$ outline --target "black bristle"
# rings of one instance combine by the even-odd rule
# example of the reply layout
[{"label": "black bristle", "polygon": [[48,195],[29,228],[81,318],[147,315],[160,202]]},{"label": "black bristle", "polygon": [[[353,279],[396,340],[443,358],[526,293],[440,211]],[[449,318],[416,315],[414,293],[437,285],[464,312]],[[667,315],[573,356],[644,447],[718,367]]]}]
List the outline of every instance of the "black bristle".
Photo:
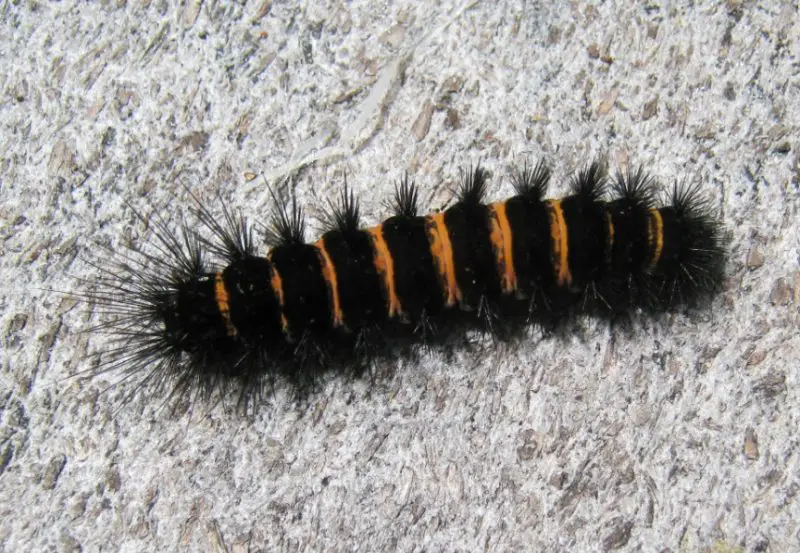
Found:
[{"label": "black bristle", "polygon": [[698,292],[705,293],[718,291],[723,281],[725,257],[720,228],[714,216],[711,202],[701,191],[698,185],[676,184],[672,187],[671,204],[684,231],[683,242],[683,254],[680,268],[675,277],[683,291],[691,290],[693,296]]},{"label": "black bristle", "polygon": [[219,201],[222,205],[222,223],[210,211],[195,198],[197,205],[194,211],[198,219],[212,234],[216,241],[203,240],[204,244],[208,247],[211,252],[230,262],[238,261],[254,255],[256,251],[253,238],[252,230],[240,213],[233,214],[224,201]]},{"label": "black bristle", "polygon": [[345,180],[344,186],[339,197],[338,202],[328,202],[329,211],[325,215],[326,226],[330,230],[337,230],[345,234],[357,231],[360,223],[359,204],[352,191]]},{"label": "black bristle", "polygon": [[267,244],[274,246],[290,246],[303,244],[305,237],[305,220],[303,211],[296,203],[293,197],[290,203],[287,199],[273,197],[275,202],[272,216],[271,225],[266,228],[264,232]]},{"label": "black bristle", "polygon": [[525,163],[521,169],[517,168],[512,174],[512,182],[515,189],[518,194],[532,201],[541,201],[545,196],[551,175],[551,170],[544,160],[541,160],[532,167]]},{"label": "black bristle", "polygon": [[[159,217],[155,217],[155,222],[151,223],[155,239],[151,245],[154,253],[150,253],[143,249],[138,247],[131,248],[136,255],[148,264],[143,266],[151,267],[145,273],[154,281],[162,281],[167,278],[171,284],[196,277],[208,271],[203,252],[202,241],[197,234],[182,222],[178,231],[173,231],[165,221]],[[114,254],[114,263],[123,263],[137,259],[119,254]],[[146,222],[153,218],[148,217],[129,206],[140,220]]]},{"label": "black bristle", "polygon": [[570,187],[572,193],[591,201],[600,201],[605,194],[608,178],[606,164],[601,161],[595,161],[588,167],[579,171],[571,180]]},{"label": "black bristle", "polygon": [[482,203],[486,193],[486,187],[488,179],[488,172],[478,165],[473,168],[469,168],[464,172],[458,189],[458,200],[466,204],[474,206]]},{"label": "black bristle", "polygon": [[395,185],[395,190],[392,207],[395,215],[405,217],[416,217],[418,213],[418,191],[414,182],[410,180],[407,173],[406,173],[401,181]]},{"label": "black bristle", "polygon": [[621,172],[617,172],[615,180],[611,185],[612,193],[619,199],[624,200],[632,204],[645,209],[655,206],[655,189],[656,183],[654,179],[645,172],[644,168],[640,166],[634,172],[629,169],[625,173]]},{"label": "black bristle", "polygon": [[[175,320],[178,294],[185,283],[204,277],[208,271],[202,252],[203,242],[183,224],[177,232],[170,229],[166,222],[157,217],[154,226],[154,241],[146,248],[131,246],[123,252],[107,247],[103,263],[87,262],[101,274],[95,281],[95,288],[81,296],[99,308],[98,312],[109,319],[92,328],[111,337],[111,346],[105,350],[100,362],[91,371],[92,376],[112,372],[120,372],[125,380],[136,376],[138,386],[124,396],[123,404],[130,402],[138,389],[148,388],[149,392],[179,394],[189,391],[206,395],[219,388],[219,382],[209,382],[198,377],[201,371],[188,370],[183,356],[183,346],[189,337],[182,331],[171,331],[168,321]],[[145,222],[153,218],[134,210],[136,217]]]}]

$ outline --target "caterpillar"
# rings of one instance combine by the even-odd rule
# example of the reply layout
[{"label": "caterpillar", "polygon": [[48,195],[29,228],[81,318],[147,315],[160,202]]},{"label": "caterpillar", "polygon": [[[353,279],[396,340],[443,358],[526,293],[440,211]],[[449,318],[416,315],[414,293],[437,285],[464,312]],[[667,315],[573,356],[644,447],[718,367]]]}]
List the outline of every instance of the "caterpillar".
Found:
[{"label": "caterpillar", "polygon": [[154,238],[150,246],[135,246],[123,253],[111,253],[105,263],[93,263],[99,273],[95,288],[83,295],[108,317],[97,328],[111,335],[112,344],[95,371],[119,370],[155,388],[208,394],[235,386],[245,403],[258,396],[280,375],[301,388],[334,367],[354,370],[410,344],[437,342],[458,329],[476,327],[505,338],[529,324],[552,324],[576,312],[615,317],[638,309],[656,313],[711,298],[722,286],[725,258],[720,226],[697,186],[675,184],[666,204],[658,206],[656,181],[641,169],[609,176],[604,163],[595,162],[571,177],[569,194],[559,199],[544,199],[552,172],[544,162],[513,170],[514,197],[485,204],[489,173],[480,166],[463,171],[455,203],[442,211],[420,216],[417,187],[405,176],[394,189],[393,215],[377,226],[361,229],[358,202],[345,184],[339,200],[329,204],[327,229],[315,243],[305,243],[305,214],[294,202],[276,199],[271,224],[262,230],[270,251],[259,256],[253,227],[226,207],[219,218],[200,205],[194,213],[213,238],[207,239],[185,225],[175,232],[162,218],[153,225]]}]

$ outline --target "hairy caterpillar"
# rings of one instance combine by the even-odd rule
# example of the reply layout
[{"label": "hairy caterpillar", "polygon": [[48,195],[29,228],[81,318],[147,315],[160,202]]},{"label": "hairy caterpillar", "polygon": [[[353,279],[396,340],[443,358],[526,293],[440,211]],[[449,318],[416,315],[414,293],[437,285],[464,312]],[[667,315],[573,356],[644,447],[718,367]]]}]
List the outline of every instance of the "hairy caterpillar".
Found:
[{"label": "hairy caterpillar", "polygon": [[[141,378],[142,385],[207,394],[218,388],[236,387],[247,402],[278,374],[301,386],[324,370],[340,366],[354,371],[376,356],[392,354],[405,343],[438,341],[458,327],[478,326],[503,337],[529,323],[546,324],[576,312],[615,316],[637,309],[659,312],[710,297],[721,288],[725,257],[718,223],[696,187],[675,185],[666,205],[656,206],[655,182],[641,170],[609,178],[602,163],[594,163],[571,178],[571,193],[562,199],[544,199],[551,172],[544,163],[517,169],[513,176],[515,197],[484,205],[487,174],[481,167],[465,171],[455,204],[441,212],[419,216],[417,187],[406,178],[395,188],[393,216],[372,228],[359,228],[359,205],[346,186],[338,202],[331,205],[329,228],[314,244],[304,242],[305,224],[302,209],[285,201],[276,201],[272,224],[264,233],[273,249],[259,257],[250,225],[226,208],[218,220],[204,206],[197,209],[198,220],[215,238],[207,241],[185,226],[177,232],[156,221],[152,246],[111,255],[111,262],[97,265],[101,275],[94,289],[82,295],[111,317],[98,327],[111,335],[114,345],[95,371],[116,370]],[[216,266],[205,261],[207,252],[222,262]],[[609,188],[614,198],[604,199]]]}]

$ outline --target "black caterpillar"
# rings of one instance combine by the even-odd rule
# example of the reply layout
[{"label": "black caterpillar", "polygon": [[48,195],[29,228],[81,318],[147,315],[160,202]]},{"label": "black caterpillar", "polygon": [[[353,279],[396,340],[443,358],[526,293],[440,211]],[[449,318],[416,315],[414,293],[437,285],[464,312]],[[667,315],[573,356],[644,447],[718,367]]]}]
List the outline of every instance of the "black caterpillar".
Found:
[{"label": "black caterpillar", "polygon": [[[603,164],[595,163],[571,178],[571,194],[561,199],[544,199],[550,173],[545,164],[518,169],[512,177],[517,195],[504,201],[483,204],[488,174],[480,167],[464,172],[456,203],[442,212],[418,216],[418,189],[406,178],[394,189],[394,215],[376,227],[359,229],[359,205],[346,185],[339,201],[330,207],[329,228],[315,244],[304,243],[304,214],[295,204],[277,200],[272,226],[264,232],[273,249],[264,257],[257,256],[252,228],[227,208],[219,220],[203,207],[196,209],[200,222],[212,232],[214,240],[205,240],[186,227],[176,234],[162,220],[154,225],[155,240],[151,248],[135,248],[98,267],[102,274],[95,289],[84,296],[112,317],[101,326],[116,342],[96,371],[117,370],[142,377],[142,384],[175,390],[194,390],[204,394],[236,384],[245,402],[280,374],[297,384],[312,382],[321,371],[337,366],[355,370],[413,340],[425,343],[441,339],[457,327],[477,325],[502,338],[527,323],[548,324],[576,311],[615,316],[639,309],[657,312],[710,297],[721,288],[725,259],[718,223],[696,187],[675,185],[667,205],[656,207],[654,181],[641,170],[609,178]],[[224,267],[211,267],[205,260],[205,250],[224,260]],[[615,199],[603,200],[609,187]]]}]

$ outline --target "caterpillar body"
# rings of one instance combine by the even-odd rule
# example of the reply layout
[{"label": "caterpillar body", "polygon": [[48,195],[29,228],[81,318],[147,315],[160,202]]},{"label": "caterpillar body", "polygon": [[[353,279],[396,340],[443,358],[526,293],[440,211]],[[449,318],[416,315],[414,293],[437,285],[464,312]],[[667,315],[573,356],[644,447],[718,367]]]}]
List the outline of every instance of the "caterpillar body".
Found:
[{"label": "caterpillar body", "polygon": [[[272,224],[264,234],[273,247],[265,256],[258,255],[252,228],[227,208],[219,219],[203,206],[197,209],[198,219],[215,238],[208,241],[186,227],[175,233],[163,220],[155,224],[153,245],[111,256],[111,261],[97,266],[101,273],[95,289],[83,295],[111,317],[99,327],[113,337],[114,345],[96,371],[120,370],[158,388],[206,393],[236,385],[245,401],[255,398],[278,374],[301,386],[327,368],[344,367],[354,370],[403,344],[434,341],[463,326],[477,325],[501,337],[529,323],[548,324],[576,311],[615,316],[637,309],[659,312],[710,297],[721,288],[725,257],[718,224],[696,186],[675,186],[666,205],[657,206],[654,180],[640,170],[609,177],[602,163],[594,163],[571,178],[570,194],[560,199],[544,199],[551,171],[542,163],[517,169],[512,178],[517,195],[503,201],[484,204],[488,174],[481,167],[464,171],[456,203],[441,212],[419,215],[417,187],[406,178],[395,187],[394,215],[375,227],[360,228],[358,203],[346,186],[338,202],[331,204],[329,228],[315,243],[306,243],[303,211],[291,202],[277,201]],[[207,252],[222,260],[216,267],[205,260]],[[604,199],[609,188],[614,196]]]}]

